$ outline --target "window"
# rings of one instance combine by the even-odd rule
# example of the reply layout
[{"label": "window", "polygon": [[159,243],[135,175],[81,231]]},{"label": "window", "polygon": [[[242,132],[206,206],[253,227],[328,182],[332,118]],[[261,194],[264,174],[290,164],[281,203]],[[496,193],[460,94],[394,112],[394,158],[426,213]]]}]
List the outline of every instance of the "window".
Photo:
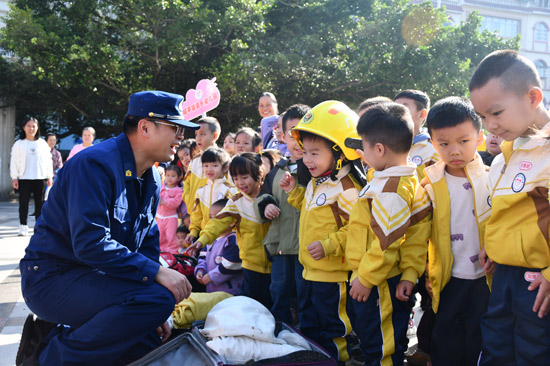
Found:
[{"label": "window", "polygon": [[482,23],[481,28],[489,30],[491,32],[497,32],[503,37],[512,38],[519,34],[520,26],[520,22],[519,20],[503,18],[487,16],[482,16]]},{"label": "window", "polygon": [[546,42],[548,41],[548,30],[547,26],[543,23],[540,23],[540,22],[535,25],[534,32],[535,41]]},{"label": "window", "polygon": [[538,60],[534,62],[534,63],[541,78],[546,78],[547,76],[547,66],[545,62],[541,60]]}]

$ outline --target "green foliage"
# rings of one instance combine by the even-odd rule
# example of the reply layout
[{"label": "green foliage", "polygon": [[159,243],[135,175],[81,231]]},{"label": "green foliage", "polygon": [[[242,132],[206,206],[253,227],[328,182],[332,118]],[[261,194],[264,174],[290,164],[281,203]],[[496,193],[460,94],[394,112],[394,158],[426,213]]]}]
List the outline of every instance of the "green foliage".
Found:
[{"label": "green foliage", "polygon": [[500,48],[518,48],[518,39],[504,40],[489,32],[479,32],[480,18],[472,13],[465,22],[456,26],[445,26],[446,16],[441,10],[434,10],[430,3],[415,5],[406,0],[299,0],[295,1],[275,0],[260,2],[249,0],[86,0],[71,1],[15,0],[5,21],[6,26],[0,33],[0,46],[14,56],[0,62],[0,86],[5,99],[16,103],[18,118],[33,115],[78,134],[84,125],[95,126],[99,138],[116,133],[126,109],[129,95],[139,90],[156,89],[184,94],[201,79],[216,77],[222,98],[220,106],[210,113],[220,119],[224,132],[234,131],[243,124],[258,125],[257,98],[262,91],[271,91],[278,97],[281,110],[297,102],[313,105],[326,99],[339,99],[355,107],[364,98],[380,95],[392,96],[405,87],[425,90],[435,100],[448,95],[467,95],[467,81],[475,67],[486,54]]}]

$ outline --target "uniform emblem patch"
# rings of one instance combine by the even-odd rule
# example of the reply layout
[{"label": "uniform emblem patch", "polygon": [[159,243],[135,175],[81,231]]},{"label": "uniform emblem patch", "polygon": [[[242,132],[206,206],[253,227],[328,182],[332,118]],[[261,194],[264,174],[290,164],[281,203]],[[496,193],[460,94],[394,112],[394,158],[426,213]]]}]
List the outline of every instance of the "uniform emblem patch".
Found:
[{"label": "uniform emblem patch", "polygon": [[512,190],[516,193],[520,192],[524,187],[526,182],[526,178],[524,174],[520,173],[518,173],[515,177],[512,183],[512,187],[511,185]]},{"label": "uniform emblem patch", "polygon": [[423,159],[419,156],[417,156],[419,155],[415,156],[411,159],[413,163],[417,165],[418,166],[419,166],[423,163]]},{"label": "uniform emblem patch", "polygon": [[533,167],[533,163],[528,161],[521,161],[519,167],[520,170],[524,171],[528,171]]},{"label": "uniform emblem patch", "polygon": [[131,177],[132,175],[132,171],[130,170],[126,170],[125,174],[127,177]]},{"label": "uniform emblem patch", "polygon": [[308,124],[312,122],[313,120],[313,113],[310,111],[304,116],[300,122],[302,123],[300,124]]},{"label": "uniform emblem patch", "polygon": [[224,197],[223,193],[220,192],[218,195],[217,200],[223,199]]},{"label": "uniform emblem patch", "polygon": [[524,279],[528,282],[532,282],[542,273],[538,272],[529,272],[529,271],[524,273]]},{"label": "uniform emblem patch", "polygon": [[216,264],[220,264],[222,261],[222,256],[219,256],[219,255],[215,257],[215,262]]},{"label": "uniform emblem patch", "polygon": [[316,203],[318,206],[322,206],[326,201],[326,196],[324,193],[322,194],[317,198]]}]

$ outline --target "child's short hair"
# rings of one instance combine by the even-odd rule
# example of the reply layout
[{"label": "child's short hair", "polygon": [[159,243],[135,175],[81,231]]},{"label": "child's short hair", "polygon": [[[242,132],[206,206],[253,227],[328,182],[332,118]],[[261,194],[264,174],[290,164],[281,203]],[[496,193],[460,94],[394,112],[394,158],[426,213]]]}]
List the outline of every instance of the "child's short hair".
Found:
[{"label": "child's short hair", "polygon": [[389,103],[393,102],[391,99],[385,96],[378,96],[370,98],[364,100],[358,107],[358,113],[380,103]]},{"label": "child's short hair", "polygon": [[254,149],[261,145],[262,141],[260,134],[251,128],[249,127],[242,127],[235,135],[235,139],[241,134],[246,134],[251,137],[252,141],[252,145],[253,149]]},{"label": "child's short hair", "polygon": [[507,89],[520,95],[524,94],[532,87],[541,87],[541,82],[536,68],[532,61],[513,50],[500,50],[491,53],[482,60],[474,72],[470,80],[469,87],[470,91],[484,87],[492,78],[499,78],[502,83]]},{"label": "child's short hair", "polygon": [[448,127],[453,127],[467,121],[471,121],[478,132],[481,128],[481,120],[477,114],[471,102],[465,98],[452,96],[443,99],[434,104],[427,116],[427,127],[430,134],[435,130]]},{"label": "child's short hair", "polygon": [[229,154],[221,148],[217,147],[211,147],[206,149],[201,156],[201,160],[202,164],[207,163],[212,163],[217,162],[221,164],[222,168],[226,168],[229,164],[230,158]]},{"label": "child's short hair", "polygon": [[307,113],[307,112],[312,108],[308,106],[303,104],[294,104],[285,111],[282,119],[282,123],[283,133],[287,131],[287,124],[289,120],[298,119],[302,119]]},{"label": "child's short hair", "polygon": [[222,210],[225,207],[228,201],[228,199],[227,198],[223,198],[218,200],[217,200],[211,204],[211,208],[214,207],[220,207]]},{"label": "child's short hair", "polygon": [[260,153],[261,157],[266,157],[268,160],[270,164],[270,169],[273,169],[278,162],[283,158],[281,151],[274,149],[267,149],[265,150],[264,150]]},{"label": "child's short hair", "polygon": [[[311,132],[307,131],[300,131],[300,137],[301,143],[302,145],[304,140],[313,141],[322,141],[331,151],[335,150],[332,148],[337,144],[321,136]],[[340,149],[338,149],[338,153],[341,153]]]},{"label": "child's short hair", "polygon": [[179,177],[183,174],[181,169],[178,165],[174,164],[171,164],[167,166],[166,165],[165,172],[170,171],[172,171],[176,172],[178,177]]},{"label": "child's short hair", "polygon": [[411,116],[407,108],[397,103],[392,102],[390,103],[382,103],[369,108],[360,118],[357,127],[357,131],[359,135],[372,145],[380,143],[396,153],[408,153],[412,145],[414,124]]},{"label": "child's short hair", "polygon": [[183,224],[182,224],[177,227],[176,233],[182,233],[186,234],[186,236],[190,234],[190,230]]},{"label": "child's short hair", "polygon": [[190,156],[191,154],[191,139],[187,139],[187,140],[182,141],[178,147],[177,148],[177,152],[182,151],[180,150],[188,149],[189,151]]},{"label": "child's short hair", "polygon": [[235,140],[236,136],[236,134],[232,132],[229,132],[225,137],[225,138],[230,137],[234,140]]},{"label": "child's short hair", "polygon": [[235,177],[241,175],[250,175],[255,181],[259,181],[261,179],[263,170],[263,163],[260,154],[256,153],[245,152],[234,157],[230,164],[229,170],[232,177]]},{"label": "child's short hair", "polygon": [[195,122],[198,124],[206,124],[211,133],[216,133],[220,134],[221,130],[221,128],[218,120],[214,117],[204,117]]},{"label": "child's short hair", "polygon": [[410,99],[414,101],[418,111],[423,109],[430,110],[430,98],[426,93],[419,90],[408,89],[400,92],[394,97],[394,101],[400,98],[405,98]]}]

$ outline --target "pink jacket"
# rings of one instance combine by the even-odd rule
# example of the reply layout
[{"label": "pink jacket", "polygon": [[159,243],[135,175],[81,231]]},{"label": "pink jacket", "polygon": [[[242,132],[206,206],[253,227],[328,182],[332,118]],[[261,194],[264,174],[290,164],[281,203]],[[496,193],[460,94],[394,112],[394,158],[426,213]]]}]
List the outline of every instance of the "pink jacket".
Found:
[{"label": "pink jacket", "polygon": [[182,188],[178,186],[171,188],[165,187],[164,182],[161,187],[160,198],[163,203],[159,204],[157,211],[157,218],[167,218],[173,216],[177,217],[177,210],[182,201],[182,196],[183,192]]}]

